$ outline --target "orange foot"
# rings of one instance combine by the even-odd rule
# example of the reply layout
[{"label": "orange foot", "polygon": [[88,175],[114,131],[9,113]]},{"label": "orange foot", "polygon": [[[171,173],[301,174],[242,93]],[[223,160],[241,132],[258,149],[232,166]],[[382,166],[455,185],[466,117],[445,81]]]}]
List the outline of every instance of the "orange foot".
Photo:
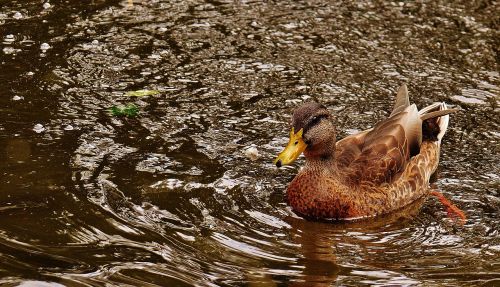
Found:
[{"label": "orange foot", "polygon": [[447,213],[449,218],[457,219],[460,223],[462,225],[466,223],[466,216],[464,212],[459,208],[452,203],[441,193],[437,191],[432,191],[431,194],[432,195],[438,198],[441,203],[446,207]]}]

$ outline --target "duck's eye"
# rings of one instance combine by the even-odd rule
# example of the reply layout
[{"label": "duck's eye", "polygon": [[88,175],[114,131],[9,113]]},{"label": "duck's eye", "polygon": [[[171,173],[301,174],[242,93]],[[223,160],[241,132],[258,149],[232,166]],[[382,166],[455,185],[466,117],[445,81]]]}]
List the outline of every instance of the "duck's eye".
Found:
[{"label": "duck's eye", "polygon": [[310,123],[311,126],[317,124],[321,119],[322,118],[318,116],[314,116],[316,117],[313,117]]},{"label": "duck's eye", "polygon": [[300,142],[296,141],[295,140],[294,145],[296,145]]}]

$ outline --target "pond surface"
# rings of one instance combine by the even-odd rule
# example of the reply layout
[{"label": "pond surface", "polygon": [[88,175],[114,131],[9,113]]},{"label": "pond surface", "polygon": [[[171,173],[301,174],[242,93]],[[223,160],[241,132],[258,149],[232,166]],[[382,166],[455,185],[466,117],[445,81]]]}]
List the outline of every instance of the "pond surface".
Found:
[{"label": "pond surface", "polygon": [[[278,286],[379,285],[496,286],[500,285],[500,188],[499,29],[499,5],[493,1],[459,1],[453,4],[438,1],[398,2],[368,1],[177,1],[157,0],[111,1],[18,1],[0,1],[0,179],[0,284],[8,286]],[[278,171],[271,161],[286,143],[292,110],[304,100],[314,99],[326,105],[335,115],[341,137],[366,129],[389,114],[397,88],[407,81],[411,99],[420,107],[442,100],[462,111],[453,115],[442,147],[440,169],[434,187],[467,213],[467,221],[463,226],[448,218],[445,209],[434,197],[423,200],[398,213],[373,220],[350,223],[309,222],[296,216],[286,204],[285,188],[304,161]],[[138,117],[111,117],[109,108],[132,103],[140,109]],[[159,94],[142,97],[126,96],[127,91],[158,90]],[[254,146],[259,154],[251,160],[244,151]]]}]

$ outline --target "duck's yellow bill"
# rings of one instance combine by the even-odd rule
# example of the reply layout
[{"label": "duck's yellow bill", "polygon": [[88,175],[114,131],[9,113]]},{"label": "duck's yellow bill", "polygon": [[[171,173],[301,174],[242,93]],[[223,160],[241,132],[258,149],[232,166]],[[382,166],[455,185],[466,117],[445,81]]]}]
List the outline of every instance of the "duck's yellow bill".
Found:
[{"label": "duck's yellow bill", "polygon": [[290,164],[295,161],[306,148],[307,146],[303,140],[302,136],[303,132],[303,129],[301,129],[295,134],[293,126],[290,134],[290,138],[288,143],[286,147],[278,156],[274,161],[274,163],[278,168],[284,165]]}]

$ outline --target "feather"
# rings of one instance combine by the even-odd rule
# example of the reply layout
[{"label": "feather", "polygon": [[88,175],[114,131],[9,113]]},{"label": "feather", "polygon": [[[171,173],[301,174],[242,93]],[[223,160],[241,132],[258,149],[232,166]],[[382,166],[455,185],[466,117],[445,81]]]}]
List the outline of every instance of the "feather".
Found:
[{"label": "feather", "polygon": [[399,89],[397,95],[395,103],[392,112],[390,116],[392,116],[402,111],[410,105],[407,87],[404,83]]},{"label": "feather", "polygon": [[355,159],[351,159],[351,163],[349,167],[351,174],[348,180],[352,183],[368,182],[377,183],[390,182],[393,178],[397,177],[399,172],[403,170],[410,158],[419,153],[422,140],[422,122],[416,106],[413,104],[406,107],[401,111],[380,122],[371,130],[366,133],[365,139],[360,151]]},{"label": "feather", "polygon": [[335,156],[338,168],[348,167],[352,162],[354,160],[359,157],[359,155],[364,144],[366,135],[370,130],[368,130],[357,134],[348,136],[345,138],[337,142],[335,150],[336,152]]},{"label": "feather", "polygon": [[450,114],[454,112],[458,111],[458,109],[447,109],[443,110],[440,110],[427,113],[421,115],[421,120],[424,121],[432,118],[439,117]]},{"label": "feather", "polygon": [[449,119],[449,114],[458,111],[457,109],[447,109],[446,103],[435,103],[422,109],[419,113],[421,118],[423,122],[422,127],[423,131],[422,132],[424,139],[429,140],[437,141],[440,143],[442,138],[447,130]]}]

